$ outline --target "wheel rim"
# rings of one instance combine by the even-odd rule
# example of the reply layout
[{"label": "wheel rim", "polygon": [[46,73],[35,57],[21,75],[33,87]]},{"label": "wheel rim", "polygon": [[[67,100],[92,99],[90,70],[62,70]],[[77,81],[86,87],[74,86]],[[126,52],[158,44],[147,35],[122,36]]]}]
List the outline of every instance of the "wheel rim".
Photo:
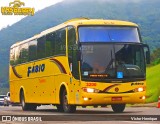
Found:
[{"label": "wheel rim", "polygon": [[23,108],[24,108],[25,104],[24,98],[24,94],[22,93],[21,103]]},{"label": "wheel rim", "polygon": [[24,98],[22,101],[22,105],[24,108],[25,103],[24,102]]},{"label": "wheel rim", "polygon": [[68,103],[67,94],[66,90],[64,91],[63,102],[64,110],[68,110],[69,108]]}]

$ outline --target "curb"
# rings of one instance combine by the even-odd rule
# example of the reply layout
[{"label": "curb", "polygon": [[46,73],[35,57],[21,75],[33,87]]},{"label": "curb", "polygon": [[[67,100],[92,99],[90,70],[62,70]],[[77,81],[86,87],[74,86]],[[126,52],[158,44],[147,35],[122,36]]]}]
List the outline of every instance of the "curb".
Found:
[{"label": "curb", "polygon": [[140,104],[136,104],[129,106],[132,107],[157,107],[158,102],[153,102],[155,103],[150,103]]}]

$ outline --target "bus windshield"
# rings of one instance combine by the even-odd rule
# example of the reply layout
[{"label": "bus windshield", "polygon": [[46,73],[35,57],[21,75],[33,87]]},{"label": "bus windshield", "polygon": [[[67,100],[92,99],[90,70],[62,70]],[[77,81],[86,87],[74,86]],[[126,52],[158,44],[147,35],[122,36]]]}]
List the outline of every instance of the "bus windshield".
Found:
[{"label": "bus windshield", "polygon": [[139,43],[140,41],[138,31],[136,27],[111,27],[93,26],[95,27],[91,26],[87,26],[89,27],[79,27],[79,38],[80,42],[134,42]]},{"label": "bus windshield", "polygon": [[81,67],[82,79],[92,79],[90,80],[97,79],[126,79],[144,78],[145,76],[145,63],[144,58],[143,47],[140,46],[142,45],[132,44],[112,44],[100,43],[102,44],[97,43],[93,44],[89,43],[87,44],[81,44]]}]

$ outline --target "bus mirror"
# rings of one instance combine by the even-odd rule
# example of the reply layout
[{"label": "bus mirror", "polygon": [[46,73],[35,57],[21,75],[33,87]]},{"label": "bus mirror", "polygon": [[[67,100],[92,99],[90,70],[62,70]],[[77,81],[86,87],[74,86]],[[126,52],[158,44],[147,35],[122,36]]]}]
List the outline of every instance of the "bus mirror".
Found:
[{"label": "bus mirror", "polygon": [[149,46],[147,44],[143,44],[144,52],[145,52],[146,62],[148,64],[150,64],[150,53]]},{"label": "bus mirror", "polygon": [[148,51],[146,51],[146,63],[149,64],[150,64],[150,52]]},{"label": "bus mirror", "polygon": [[81,59],[81,53],[79,49],[77,52],[77,61],[80,61]]}]

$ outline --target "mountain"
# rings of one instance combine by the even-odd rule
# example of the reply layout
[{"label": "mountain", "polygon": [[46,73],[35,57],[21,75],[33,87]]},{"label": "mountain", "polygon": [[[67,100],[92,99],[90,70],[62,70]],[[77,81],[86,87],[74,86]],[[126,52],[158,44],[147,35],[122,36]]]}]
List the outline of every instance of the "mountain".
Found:
[{"label": "mountain", "polygon": [[16,23],[13,25],[3,29],[0,32],[0,86],[4,83],[8,83],[8,76],[9,54],[9,49],[12,44],[18,41],[20,41],[33,36],[34,35],[46,29],[54,26],[68,20],[72,18],[81,17],[97,18],[110,19],[114,19],[125,20],[137,23],[139,25],[142,36],[143,42],[149,44],[152,50],[158,47],[160,47],[160,27],[159,29],[160,21],[160,9],[159,4],[160,6],[160,1],[158,0],[151,0],[153,1],[147,0],[66,0],[59,3],[46,8],[42,10],[37,12],[34,16],[29,16]]}]

